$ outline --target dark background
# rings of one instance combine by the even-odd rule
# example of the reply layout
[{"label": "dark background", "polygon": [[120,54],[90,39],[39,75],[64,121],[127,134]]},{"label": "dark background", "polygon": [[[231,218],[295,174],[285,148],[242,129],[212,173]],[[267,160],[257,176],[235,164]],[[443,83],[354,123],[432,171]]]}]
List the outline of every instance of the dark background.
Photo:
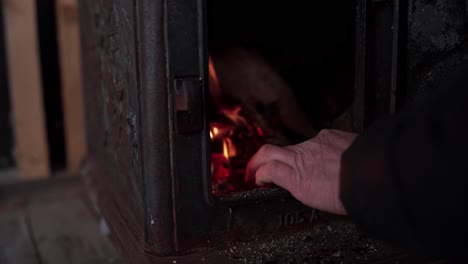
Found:
[{"label": "dark background", "polygon": [[287,82],[301,105],[303,111],[308,114],[311,122],[318,128],[326,127],[352,104],[353,97],[355,34],[355,19],[356,1],[316,1],[312,3],[305,1],[290,1],[286,2],[261,0],[253,1],[242,0],[238,1],[208,1],[208,33],[210,53],[221,50],[225,47],[238,46],[259,52],[271,63]]}]

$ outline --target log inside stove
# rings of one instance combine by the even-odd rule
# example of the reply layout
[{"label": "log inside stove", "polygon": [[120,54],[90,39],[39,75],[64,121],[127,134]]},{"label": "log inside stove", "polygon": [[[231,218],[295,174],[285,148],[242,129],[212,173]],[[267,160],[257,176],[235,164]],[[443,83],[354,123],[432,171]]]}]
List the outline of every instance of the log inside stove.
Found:
[{"label": "log inside stove", "polygon": [[[262,145],[267,144],[282,146],[298,143],[315,136],[320,129],[327,126],[311,117],[297,99],[296,93],[282,75],[280,70],[274,66],[259,52],[251,49],[239,47],[229,47],[210,53],[209,64],[209,88],[210,92],[209,105],[211,156],[212,192],[216,195],[227,195],[259,188],[254,184],[249,184],[244,181],[246,167],[249,160]],[[324,111],[323,115],[331,116],[329,125],[346,113],[349,101],[344,104],[332,96],[328,95],[321,99],[326,101],[330,110]],[[304,89],[314,89],[306,86],[312,83],[304,83]]]}]

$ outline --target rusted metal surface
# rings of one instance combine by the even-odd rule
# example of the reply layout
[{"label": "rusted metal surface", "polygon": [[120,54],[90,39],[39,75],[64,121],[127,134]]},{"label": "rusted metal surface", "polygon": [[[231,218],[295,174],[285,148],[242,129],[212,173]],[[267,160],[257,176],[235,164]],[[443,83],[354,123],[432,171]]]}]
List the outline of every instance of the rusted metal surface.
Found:
[{"label": "rusted metal surface", "polygon": [[119,204],[120,214],[125,218],[137,237],[144,240],[142,181],[138,136],[138,88],[137,61],[135,45],[136,34],[135,30],[134,7],[132,1],[96,1],[80,1],[80,12],[83,16],[82,23],[82,39],[83,65],[88,141],[90,152],[90,157],[99,169],[99,179],[100,187]]},{"label": "rusted metal surface", "polygon": [[414,101],[418,96],[436,88],[438,78],[449,72],[458,64],[462,61],[467,59],[468,55],[467,33],[468,27],[468,12],[466,1],[452,0],[445,1],[437,0],[412,0],[408,2],[407,10],[408,9],[406,42],[404,47],[407,58],[404,66],[406,81],[406,91],[400,95],[400,105]]},{"label": "rusted metal surface", "polygon": [[468,46],[466,42],[468,14],[465,1],[414,0],[410,1],[393,0],[379,1],[360,0],[358,5],[356,65],[354,118],[355,130],[359,131],[377,120],[399,111],[404,106],[410,104],[420,96],[430,90],[437,89],[437,83],[438,79],[462,61],[467,59],[468,51]]}]

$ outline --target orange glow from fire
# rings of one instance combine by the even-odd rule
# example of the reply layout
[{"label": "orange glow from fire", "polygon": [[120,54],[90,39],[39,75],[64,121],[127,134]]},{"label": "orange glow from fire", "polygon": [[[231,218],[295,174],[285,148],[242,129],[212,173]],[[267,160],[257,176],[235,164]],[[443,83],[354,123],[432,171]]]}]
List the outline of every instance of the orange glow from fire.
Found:
[{"label": "orange glow from fire", "polygon": [[229,162],[230,154],[229,156],[229,151],[226,140],[223,140],[223,154],[227,161],[228,160]]},{"label": "orange glow from fire", "polygon": [[209,75],[213,83],[210,83],[210,89],[213,86],[219,87],[219,82],[216,71],[214,67],[214,65],[211,55],[209,58]]},{"label": "orange glow from fire", "polygon": [[221,90],[219,81],[217,73],[215,69],[213,61],[211,55],[209,58],[209,63],[208,67],[209,73],[209,88],[212,100],[213,100],[216,105],[220,105],[221,94]]},{"label": "orange glow from fire", "polygon": [[254,153],[264,142],[265,132],[259,127],[254,125],[252,121],[243,111],[243,108],[238,104],[228,104],[223,102],[221,86],[212,58],[210,56],[209,61],[210,93],[216,109],[216,113],[214,120],[210,120],[211,160],[212,185],[214,193],[223,194],[227,194],[239,191],[249,190],[256,187],[249,186],[244,180],[245,172],[245,168],[249,160]]},{"label": "orange glow from fire", "polygon": [[218,129],[219,128],[213,125],[211,125],[210,134],[210,139],[213,140],[213,139],[218,137],[220,133],[220,130]]},{"label": "orange glow from fire", "polygon": [[228,160],[231,158],[236,157],[237,153],[236,152],[236,148],[233,143],[231,139],[230,138],[226,138],[224,139],[223,140],[223,153],[224,157]]}]

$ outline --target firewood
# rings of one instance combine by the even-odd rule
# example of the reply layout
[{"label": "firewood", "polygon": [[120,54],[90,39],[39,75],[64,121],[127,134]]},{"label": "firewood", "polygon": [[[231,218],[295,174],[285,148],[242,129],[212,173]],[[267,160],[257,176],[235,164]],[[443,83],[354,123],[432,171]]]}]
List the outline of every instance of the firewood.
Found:
[{"label": "firewood", "polygon": [[[274,136],[280,144],[287,141],[284,135],[272,123],[271,119],[275,117],[279,119],[280,126],[284,127],[292,131],[296,134],[309,138],[314,136],[317,132],[309,121],[305,113],[301,111],[299,104],[291,90],[280,75],[259,53],[241,48],[229,48],[219,52],[215,52],[212,56],[213,63],[215,67],[219,82],[219,86],[223,97],[231,98],[241,103],[244,112],[269,134]],[[218,104],[223,104],[218,100],[214,100]]]}]

